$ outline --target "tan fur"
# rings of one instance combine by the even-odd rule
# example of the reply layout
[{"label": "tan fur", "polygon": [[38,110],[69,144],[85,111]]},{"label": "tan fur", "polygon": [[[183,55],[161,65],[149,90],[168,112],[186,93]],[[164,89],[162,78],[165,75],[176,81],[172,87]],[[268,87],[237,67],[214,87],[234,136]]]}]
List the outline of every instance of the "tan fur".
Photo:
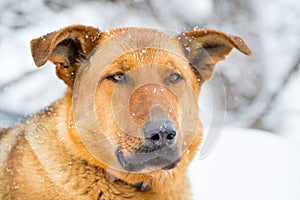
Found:
[{"label": "tan fur", "polygon": [[[176,199],[181,200],[191,199],[190,187],[186,173],[187,167],[192,160],[202,140],[202,126],[199,119],[198,127],[193,134],[194,138],[189,135],[184,136],[188,140],[193,140],[188,148],[189,154],[182,153],[182,159],[175,168],[168,170],[161,169],[146,173],[133,173],[118,171],[101,162],[87,150],[76,129],[73,115],[72,94],[73,85],[78,71],[85,59],[98,45],[103,43],[111,36],[130,30],[140,32],[142,38],[144,29],[134,28],[115,29],[110,32],[102,32],[95,28],[75,25],[31,41],[32,54],[36,65],[41,66],[49,60],[57,66],[57,74],[69,87],[64,97],[23,123],[8,129],[0,129],[0,199],[29,199],[33,200],[44,199],[108,199],[155,200],[159,199],[170,200]],[[123,55],[107,68],[103,76],[107,75],[118,70],[130,70],[142,63],[174,67],[186,80],[191,86],[195,94],[199,94],[202,83],[212,77],[214,64],[223,59],[234,47],[248,55],[252,52],[240,38],[216,31],[206,31],[200,30],[183,33],[174,39],[174,46],[181,55],[180,59],[167,52],[155,50],[150,50],[137,59],[130,54]],[[102,78],[98,85],[94,101],[98,120],[109,140],[122,144],[124,151],[129,151],[142,143],[142,139],[131,138],[120,130],[114,121],[111,111],[111,101],[115,84]],[[137,114],[133,120],[137,124],[144,124],[150,117],[149,109],[153,104],[169,99],[161,105],[167,110],[172,110],[166,115],[175,121],[181,117],[178,108],[178,100],[170,91],[153,98],[144,88],[139,88],[131,97],[129,112]],[[151,188],[147,191],[136,189],[133,185],[140,182],[147,183]],[[110,149],[101,149],[104,154],[113,155]],[[196,53],[201,48],[207,49],[207,54]],[[187,44],[191,47],[190,51],[184,51]],[[143,108],[141,101],[148,97]],[[163,34],[160,37],[172,40]],[[174,109],[169,109],[170,104],[174,105]],[[180,92],[180,85],[175,88]],[[149,88],[156,86],[150,83]],[[101,59],[100,56],[93,59]],[[144,37],[146,43],[148,38]],[[195,66],[190,67],[189,63]]]}]

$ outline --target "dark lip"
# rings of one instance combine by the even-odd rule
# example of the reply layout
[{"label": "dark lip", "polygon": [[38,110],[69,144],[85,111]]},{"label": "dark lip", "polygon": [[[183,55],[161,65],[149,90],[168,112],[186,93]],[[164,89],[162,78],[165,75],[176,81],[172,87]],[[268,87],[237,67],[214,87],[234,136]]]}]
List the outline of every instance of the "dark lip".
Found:
[{"label": "dark lip", "polygon": [[172,155],[178,159],[173,159],[173,160],[168,157],[160,156],[157,153],[155,157],[151,156],[151,155],[147,158],[146,154],[137,154],[131,158],[127,159],[124,156],[122,149],[119,148],[116,152],[116,156],[119,162],[123,168],[124,169],[129,172],[137,172],[142,170],[147,167],[153,167],[160,168],[166,170],[174,169],[181,160],[181,156],[176,156],[177,154]]},{"label": "dark lip", "polygon": [[116,152],[116,155],[118,160],[121,165],[126,171],[132,172],[139,171],[137,170],[141,168],[141,166],[135,165],[132,164],[127,161],[124,156],[122,149],[118,149]]},{"label": "dark lip", "polygon": [[181,157],[179,158],[174,162],[167,166],[162,168],[162,169],[167,170],[169,170],[175,168],[180,161],[181,161]]}]

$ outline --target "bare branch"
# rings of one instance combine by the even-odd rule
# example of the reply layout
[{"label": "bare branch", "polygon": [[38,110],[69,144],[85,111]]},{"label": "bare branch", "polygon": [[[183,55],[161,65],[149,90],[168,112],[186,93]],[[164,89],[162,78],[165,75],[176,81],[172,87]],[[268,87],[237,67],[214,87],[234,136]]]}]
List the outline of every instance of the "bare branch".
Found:
[{"label": "bare branch", "polygon": [[6,117],[4,118],[9,118],[15,120],[27,118],[26,117],[24,114],[14,113],[10,111],[0,110],[0,115],[2,115]]},{"label": "bare branch", "polygon": [[9,87],[27,79],[32,75],[36,74],[36,73],[40,71],[37,70],[34,70],[26,72],[18,77],[11,80],[1,85],[0,86],[0,92],[4,91],[5,90]]},{"label": "bare branch", "polygon": [[160,15],[157,11],[158,9],[154,7],[154,6],[151,1],[152,0],[146,0],[145,2],[147,6],[149,9],[149,10],[152,15],[157,21],[158,22],[163,25],[165,24],[165,22],[161,20],[161,16]]},{"label": "bare branch", "polygon": [[288,84],[294,74],[298,71],[299,71],[300,65],[300,55],[299,58],[295,63],[291,69],[290,69],[280,85],[280,88],[273,93],[266,102],[264,108],[258,115],[254,120],[252,123],[250,123],[249,127],[255,128],[264,129],[263,122],[264,119],[273,108],[276,101],[280,95],[284,90]]}]

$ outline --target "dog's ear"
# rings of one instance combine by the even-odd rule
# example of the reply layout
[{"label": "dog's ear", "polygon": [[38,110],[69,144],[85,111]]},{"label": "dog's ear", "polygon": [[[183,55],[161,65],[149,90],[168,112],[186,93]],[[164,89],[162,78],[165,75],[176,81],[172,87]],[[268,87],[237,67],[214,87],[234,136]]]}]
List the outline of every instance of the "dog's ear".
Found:
[{"label": "dog's ear", "polygon": [[222,32],[214,30],[197,30],[181,33],[177,38],[182,46],[186,56],[192,66],[200,75],[204,81],[205,81],[211,78],[213,74],[215,64],[220,61],[224,60],[226,55],[230,53],[233,48],[237,49],[241,52],[247,55],[251,55],[251,51],[246,44],[242,38],[235,36],[231,36]]},{"label": "dog's ear", "polygon": [[66,84],[72,88],[75,77],[78,70],[86,56],[97,46],[101,33],[97,28],[89,27],[91,26],[73,25],[75,26],[70,26],[55,32],[52,32],[44,36],[38,38],[31,41],[31,51],[35,64],[39,67],[45,64],[49,60],[56,65],[56,72],[57,76],[63,80]]}]

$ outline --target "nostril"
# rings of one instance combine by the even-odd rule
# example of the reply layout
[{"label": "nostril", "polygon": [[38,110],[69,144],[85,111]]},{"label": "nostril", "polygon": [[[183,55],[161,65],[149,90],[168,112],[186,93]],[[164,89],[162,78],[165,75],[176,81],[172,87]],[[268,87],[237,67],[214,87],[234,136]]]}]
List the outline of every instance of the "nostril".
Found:
[{"label": "nostril", "polygon": [[156,134],[154,134],[149,138],[153,141],[159,141],[161,137],[159,133],[154,133]]},{"label": "nostril", "polygon": [[152,119],[144,125],[143,130],[144,135],[146,144],[150,146],[151,147],[160,148],[164,146],[169,146],[173,145],[176,141],[177,133],[175,125],[171,121],[163,119]]},{"label": "nostril", "polygon": [[172,132],[174,131],[170,132],[167,134],[167,135],[166,139],[169,140],[174,140],[176,136],[176,132]]}]

